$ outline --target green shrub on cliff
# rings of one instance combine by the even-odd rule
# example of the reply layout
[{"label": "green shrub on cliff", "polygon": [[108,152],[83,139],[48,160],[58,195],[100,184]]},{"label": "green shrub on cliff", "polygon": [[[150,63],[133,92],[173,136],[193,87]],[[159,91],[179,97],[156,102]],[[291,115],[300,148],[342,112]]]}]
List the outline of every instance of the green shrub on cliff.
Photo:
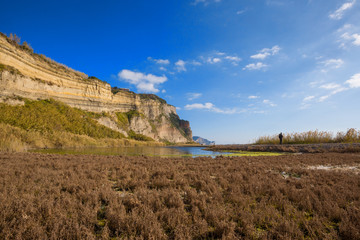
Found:
[{"label": "green shrub on cliff", "polygon": [[158,101],[163,104],[167,104],[167,102],[163,99],[154,94],[138,94],[141,99],[144,100],[153,100]]},{"label": "green shrub on cliff", "polygon": [[79,109],[73,108],[54,100],[45,100],[35,101],[25,100],[25,106],[11,106],[6,104],[0,103],[0,122],[15,126],[28,131],[31,130],[37,131],[41,133],[50,132],[68,132],[81,135],[87,135],[96,138],[124,138],[124,135],[99,124],[94,118],[97,113],[90,113]]},{"label": "green shrub on cliff", "polygon": [[140,134],[136,133],[132,130],[130,130],[129,133],[128,132],[130,138],[135,140],[142,141],[153,141],[155,140],[150,137]]}]

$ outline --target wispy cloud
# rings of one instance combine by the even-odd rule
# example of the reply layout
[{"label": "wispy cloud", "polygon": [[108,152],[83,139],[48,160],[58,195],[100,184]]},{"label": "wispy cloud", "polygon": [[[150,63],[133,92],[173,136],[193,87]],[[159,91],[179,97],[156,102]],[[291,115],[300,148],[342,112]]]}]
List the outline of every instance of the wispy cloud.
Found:
[{"label": "wispy cloud", "polygon": [[341,59],[330,59],[320,62],[326,67],[332,68],[336,68],[336,69],[341,67],[344,63],[345,62]]},{"label": "wispy cloud", "polygon": [[252,95],[247,98],[249,99],[256,99],[260,97],[258,96]]},{"label": "wispy cloud", "polygon": [[215,105],[209,102],[203,104],[201,103],[199,103],[189,104],[184,107],[185,110],[204,110],[217,113],[226,114],[236,114],[243,113],[247,110],[243,110],[236,108],[230,108],[222,109],[215,107]]},{"label": "wispy cloud", "polygon": [[246,12],[247,12],[248,9],[246,8],[242,10],[239,10],[235,13],[238,15],[240,15]]},{"label": "wispy cloud", "polygon": [[305,102],[313,100],[315,97],[316,96],[308,96],[304,98],[303,101]]},{"label": "wispy cloud", "polygon": [[167,81],[167,77],[165,75],[161,76],[156,76],[152,74],[146,74],[139,72],[135,72],[130,70],[124,69],[118,73],[118,76],[119,80],[123,80],[131,84],[135,85],[138,90],[139,91],[151,93],[156,93],[160,91],[157,87],[158,85]]},{"label": "wispy cloud", "polygon": [[166,65],[170,64],[170,61],[167,59],[155,59],[151,57],[146,58],[150,61],[153,61],[158,64]]},{"label": "wispy cloud", "polygon": [[262,101],[264,102],[263,103],[272,107],[278,106],[269,100],[267,99],[266,99]]},{"label": "wispy cloud", "polygon": [[191,101],[195,99],[197,99],[201,97],[202,95],[202,93],[187,93],[186,95],[188,100]]},{"label": "wispy cloud", "polygon": [[180,59],[181,60],[178,60],[175,64],[176,68],[178,72],[185,71],[187,70],[185,66],[186,64],[186,62]]},{"label": "wispy cloud", "polygon": [[343,48],[347,48],[348,46],[349,45],[360,46],[360,35],[358,32],[359,28],[358,28],[351,24],[345,24],[345,25],[337,30],[338,35],[339,33],[339,38],[338,42],[340,42],[340,47]]},{"label": "wispy cloud", "polygon": [[201,3],[205,5],[206,7],[209,3],[213,2],[218,3],[222,1],[223,0],[212,0],[214,1],[206,0],[194,0],[196,1],[192,2],[192,5],[197,5]]},{"label": "wispy cloud", "polygon": [[329,95],[323,95],[325,96],[321,96],[318,101],[321,102],[323,102],[331,96]]},{"label": "wispy cloud", "polygon": [[336,20],[338,20],[342,18],[344,14],[345,11],[352,8],[354,5],[356,1],[357,0],[353,0],[353,1],[345,3],[339,8],[335,11],[333,13],[329,14],[329,18]]},{"label": "wispy cloud", "polygon": [[211,103],[207,103],[203,104],[201,103],[195,103],[193,104],[188,104],[184,107],[186,110],[201,109],[205,109],[209,110],[214,108],[214,105]]},{"label": "wispy cloud", "polygon": [[259,51],[258,54],[252,55],[251,58],[254,59],[258,59],[263,60],[269,56],[272,56],[278,54],[278,52],[282,49],[277,45],[276,45],[271,48],[265,48]]},{"label": "wispy cloud", "polygon": [[208,63],[212,64],[221,62],[221,59],[217,57],[209,57],[207,60]]},{"label": "wispy cloud", "polygon": [[247,65],[242,69],[245,70],[258,70],[266,68],[268,65],[265,64],[261,62],[256,62],[258,63],[252,63]]},{"label": "wispy cloud", "polygon": [[359,88],[360,86],[360,73],[356,73],[358,74],[353,75],[349,80],[345,81],[345,84],[348,84],[350,88]]},{"label": "wispy cloud", "polygon": [[242,59],[236,56],[225,56],[225,59],[229,61],[235,66],[239,65],[238,64],[238,61],[239,63]]},{"label": "wispy cloud", "polygon": [[329,90],[336,89],[341,87],[341,85],[334,83],[330,83],[322,85],[321,84],[320,88]]},{"label": "wispy cloud", "polygon": [[[341,35],[341,37],[343,40],[351,42],[352,44],[356,46],[360,46],[360,34],[354,33],[355,34],[351,34],[347,32],[345,32],[345,33]],[[343,46],[346,44],[344,43],[343,42],[341,46]]]}]

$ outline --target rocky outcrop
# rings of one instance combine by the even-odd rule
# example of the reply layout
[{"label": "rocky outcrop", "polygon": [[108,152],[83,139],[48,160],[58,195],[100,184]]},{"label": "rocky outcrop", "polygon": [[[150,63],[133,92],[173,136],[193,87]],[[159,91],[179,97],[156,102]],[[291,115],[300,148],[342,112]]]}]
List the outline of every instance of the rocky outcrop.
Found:
[{"label": "rocky outcrop", "polygon": [[[136,94],[130,91],[119,89],[114,95],[109,84],[98,79],[79,72],[57,63],[42,55],[35,54],[12,41],[2,34],[0,34],[0,98],[4,101],[9,101],[8,98],[21,97],[31,99],[47,99],[51,98],[65,103],[70,106],[93,112],[106,112],[110,113],[136,111],[141,115],[128,119],[128,124],[122,129],[117,130],[125,134],[131,130],[137,133],[145,135],[157,140],[161,140],[178,143],[191,141],[192,136],[190,127],[188,122],[180,119],[176,112],[176,108],[168,104],[162,99],[154,95],[144,94]],[[111,119],[98,119],[99,123],[116,130],[116,122],[112,124]]]},{"label": "rocky outcrop", "polygon": [[210,146],[215,145],[215,141],[210,141],[201,137],[197,136],[193,136],[193,140],[198,143],[202,145],[206,145]]}]

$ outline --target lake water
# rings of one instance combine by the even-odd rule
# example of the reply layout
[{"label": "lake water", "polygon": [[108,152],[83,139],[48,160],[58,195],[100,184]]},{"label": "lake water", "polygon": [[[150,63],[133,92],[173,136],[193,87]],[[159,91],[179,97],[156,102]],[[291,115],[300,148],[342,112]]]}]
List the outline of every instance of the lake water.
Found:
[{"label": "lake water", "polygon": [[144,156],[175,157],[186,157],[209,156],[213,156],[231,154],[224,152],[219,152],[205,151],[203,147],[179,147],[175,146],[173,147],[128,147],[106,148],[95,148],[73,149],[47,149],[35,150],[35,152],[47,153],[68,154],[85,154],[108,155],[136,156],[146,155]]}]

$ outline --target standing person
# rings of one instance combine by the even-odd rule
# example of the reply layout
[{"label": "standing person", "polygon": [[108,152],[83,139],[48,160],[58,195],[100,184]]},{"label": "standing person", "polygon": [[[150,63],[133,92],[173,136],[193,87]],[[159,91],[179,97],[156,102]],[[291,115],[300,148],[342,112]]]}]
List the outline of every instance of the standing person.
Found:
[{"label": "standing person", "polygon": [[282,132],[279,134],[280,144],[282,144],[283,135]]}]

